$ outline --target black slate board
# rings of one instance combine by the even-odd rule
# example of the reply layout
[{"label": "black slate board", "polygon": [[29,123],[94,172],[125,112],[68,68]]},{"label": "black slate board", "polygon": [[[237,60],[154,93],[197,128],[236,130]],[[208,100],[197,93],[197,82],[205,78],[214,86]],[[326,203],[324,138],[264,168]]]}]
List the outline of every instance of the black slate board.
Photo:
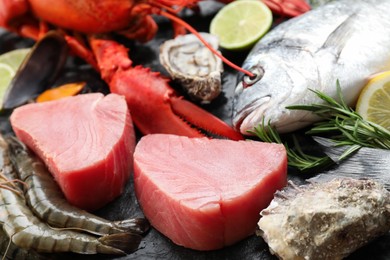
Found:
[{"label": "black slate board", "polygon": [[[96,256],[84,256],[72,254],[59,254],[54,256],[55,259],[99,259],[188,259],[198,260],[221,259],[233,260],[238,259],[250,259],[267,260],[276,259],[269,251],[266,243],[259,237],[253,235],[232,246],[219,250],[204,252],[191,250],[175,245],[166,237],[152,228],[146,235],[141,243],[139,250],[129,255],[122,257],[110,257],[102,255]],[[122,38],[117,39],[130,49],[130,56],[135,65],[140,64],[167,75],[164,69],[160,64],[158,58],[159,46],[163,41],[172,37],[172,30],[170,22],[163,18],[155,17],[159,24],[159,32],[153,40],[145,44],[141,44]],[[95,213],[100,216],[113,220],[123,219],[143,215],[133,191],[133,184],[131,180],[127,185],[124,194],[108,205]],[[230,68],[225,66],[225,71],[223,77],[223,94],[209,105],[203,105],[204,108],[230,124],[233,104],[233,94],[238,74]],[[100,89],[106,89],[105,83],[101,81],[98,74],[82,61],[77,58],[69,58],[66,67],[57,82],[59,84],[67,81],[84,80]],[[357,251],[348,258],[352,260],[375,259],[390,259],[390,234],[374,241],[365,247]],[[184,19],[200,31],[208,31],[209,23],[215,13],[222,5],[217,3],[201,3],[200,13],[189,11],[183,13]],[[0,54],[16,48],[31,47],[34,41],[24,39],[0,29]],[[223,51],[224,55],[240,66],[248,52],[233,52]],[[8,120],[9,112],[0,116],[0,129],[2,133],[9,133],[11,129]],[[297,183],[303,183],[305,178],[312,176],[298,175],[289,172],[289,178]]]}]

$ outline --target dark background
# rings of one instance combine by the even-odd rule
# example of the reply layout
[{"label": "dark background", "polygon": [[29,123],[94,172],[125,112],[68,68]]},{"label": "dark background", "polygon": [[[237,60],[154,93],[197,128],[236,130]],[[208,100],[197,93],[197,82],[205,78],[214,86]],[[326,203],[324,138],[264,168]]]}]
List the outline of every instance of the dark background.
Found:
[{"label": "dark background", "polygon": [[[267,260],[276,258],[270,254],[267,245],[261,238],[254,235],[232,246],[219,250],[207,252],[201,252],[188,249],[175,245],[167,238],[152,228],[146,235],[141,243],[139,250],[132,254],[119,258],[104,256],[82,256],[71,254],[54,255],[58,259],[67,259],[71,257],[75,259],[192,259],[196,260],[207,259],[256,259]],[[155,17],[159,24],[159,31],[155,38],[146,44],[142,44],[119,37],[117,39],[130,49],[129,55],[135,64],[141,64],[154,70],[166,74],[158,59],[159,46],[164,40],[172,38],[172,30],[170,22],[163,18]],[[54,85],[58,85],[63,83],[82,80],[86,81],[93,91],[107,91],[107,86],[100,79],[99,75],[78,58],[70,57],[66,66]],[[133,192],[133,184],[130,180],[123,195],[102,209],[94,213],[108,219],[116,220],[139,216],[143,216]],[[223,75],[223,93],[209,105],[203,105],[204,108],[230,124],[233,104],[233,93],[238,75],[235,71],[225,66],[225,71]],[[199,13],[188,10],[182,13],[185,20],[200,31],[208,32],[209,23],[215,13],[222,5],[216,3],[202,3]],[[348,259],[390,259],[390,235],[378,239],[351,255]],[[16,48],[29,47],[33,45],[33,41],[21,38],[14,34],[6,32],[0,29],[0,54]],[[240,66],[248,52],[230,52],[222,50],[223,54]],[[8,120],[9,112],[1,115],[1,129],[3,133],[11,131]],[[290,172],[289,178],[301,184],[306,177],[311,177],[312,175],[301,175]],[[275,17],[276,24],[283,20]],[[176,87],[174,83],[171,84]]]}]

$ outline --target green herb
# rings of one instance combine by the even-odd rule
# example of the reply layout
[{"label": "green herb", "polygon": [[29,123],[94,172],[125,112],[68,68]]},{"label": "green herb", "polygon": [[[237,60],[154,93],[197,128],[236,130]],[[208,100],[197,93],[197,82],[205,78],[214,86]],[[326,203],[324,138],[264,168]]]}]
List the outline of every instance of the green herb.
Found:
[{"label": "green herb", "polygon": [[265,125],[264,122],[262,124],[255,128],[253,132],[251,130],[251,133],[255,134],[258,138],[264,142],[272,143],[276,143],[283,144],[286,149],[288,160],[288,165],[302,172],[308,171],[314,169],[323,168],[332,164],[332,161],[329,157],[325,156],[320,157],[306,154],[301,148],[295,136],[292,136],[293,140],[293,147],[292,149],[286,141],[282,141],[282,139],[274,128],[269,125],[271,124]]},{"label": "green herb", "polygon": [[[331,140],[338,146],[349,145],[349,148],[343,153],[339,159],[342,160],[346,158],[362,147],[380,148],[385,149],[390,149],[390,131],[372,122],[365,120],[351,108],[346,105],[342,95],[340,84],[337,81],[337,93],[339,101],[319,91],[311,90],[320,98],[325,102],[322,104],[300,105],[290,106],[286,108],[290,109],[310,111],[324,120],[315,124],[306,134],[312,135],[331,134]],[[285,144],[290,165],[295,167],[300,170],[308,169],[312,167],[319,167],[329,163],[328,159],[321,157],[312,157],[303,153],[298,143],[294,141],[295,150],[293,150]],[[282,143],[280,137],[274,129],[269,126],[264,127],[264,125],[256,128],[254,132],[262,141],[271,142]]]},{"label": "green herb", "polygon": [[323,93],[319,91],[312,91],[317,94],[318,97],[325,101],[325,104],[300,105],[287,107],[288,109],[303,110],[310,111],[325,120],[314,124],[313,128],[306,133],[312,135],[333,132],[337,133],[332,138],[337,145],[350,145],[358,147],[368,147],[375,148],[390,149],[390,132],[386,129],[372,122],[365,120],[351,108],[346,105],[341,92],[341,88],[339,82],[337,82],[337,91],[339,102]]}]

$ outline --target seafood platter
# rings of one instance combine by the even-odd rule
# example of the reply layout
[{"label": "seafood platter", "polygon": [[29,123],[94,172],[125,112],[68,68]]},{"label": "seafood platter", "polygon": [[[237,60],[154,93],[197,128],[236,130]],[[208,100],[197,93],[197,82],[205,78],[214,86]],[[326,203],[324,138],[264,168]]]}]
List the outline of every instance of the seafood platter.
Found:
[{"label": "seafood platter", "polygon": [[[273,26],[252,48],[236,51],[219,48],[218,38],[208,33],[211,21],[227,3],[201,0],[195,7],[178,11],[169,7],[169,1],[123,8],[133,16],[132,30],[107,29],[119,33],[109,34],[91,28],[91,13],[102,11],[89,2],[89,15],[77,17],[80,6],[59,1],[76,16],[74,24],[55,10],[48,11],[45,1],[31,0],[29,5],[16,1],[0,0],[0,56],[16,49],[30,49],[4,94],[0,116],[0,234],[0,246],[3,259],[224,259],[390,259],[390,133],[382,127],[369,123],[347,108],[355,103],[368,78],[384,71],[390,71],[389,0],[299,0],[263,1],[273,13]],[[357,124],[363,124],[378,147],[366,141],[341,141],[343,145],[334,145],[335,127],[318,124],[336,107],[337,116],[344,112],[359,119],[352,134],[345,129],[341,131],[356,140]],[[305,160],[293,160],[304,154],[301,158],[321,163],[309,170],[295,167]],[[75,93],[50,100],[52,93],[65,94],[64,86],[78,89]],[[101,26],[118,22],[109,15],[101,15],[108,21]],[[108,3],[104,8],[114,8],[119,16],[128,16]],[[300,147],[293,151],[288,147],[298,143]],[[34,12],[25,11],[30,4]]]}]

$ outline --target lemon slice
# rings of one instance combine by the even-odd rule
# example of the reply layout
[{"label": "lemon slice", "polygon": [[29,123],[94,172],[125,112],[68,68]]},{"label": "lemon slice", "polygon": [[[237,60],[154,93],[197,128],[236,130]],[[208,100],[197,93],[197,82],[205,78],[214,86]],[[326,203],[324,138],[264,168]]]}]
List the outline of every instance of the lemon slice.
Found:
[{"label": "lemon slice", "polygon": [[251,48],[269,29],[271,27],[273,19],[271,10],[262,2],[259,0],[255,1],[251,0],[242,0],[240,1],[235,1],[223,7],[212,20],[210,26],[210,33],[218,37],[222,48],[230,50],[243,50]]},{"label": "lemon slice", "polygon": [[[29,52],[31,50],[28,48],[24,49],[19,49],[8,52],[1,55],[0,56],[0,103],[2,103],[3,98],[7,88],[9,85],[17,70],[22,62]],[[0,104],[0,108],[1,106],[3,104]]]},{"label": "lemon slice", "polygon": [[377,75],[371,79],[363,89],[359,96],[356,107],[356,112],[362,116],[365,119],[372,122],[377,124],[389,130],[390,130],[390,71],[386,71]]}]

